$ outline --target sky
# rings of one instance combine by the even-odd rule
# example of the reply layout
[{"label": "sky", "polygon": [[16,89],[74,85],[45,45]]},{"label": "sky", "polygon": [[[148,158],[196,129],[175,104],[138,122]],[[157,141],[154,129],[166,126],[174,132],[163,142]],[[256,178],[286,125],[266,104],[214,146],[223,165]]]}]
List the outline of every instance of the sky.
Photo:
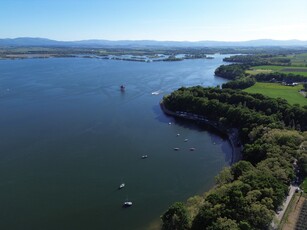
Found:
[{"label": "sky", "polygon": [[242,41],[260,39],[269,39],[286,40],[290,39],[307,40],[307,0],[0,0],[0,38],[33,37],[39,37],[65,41],[71,41],[93,39],[122,40],[148,40],[171,41],[203,41],[207,40],[224,41]]}]

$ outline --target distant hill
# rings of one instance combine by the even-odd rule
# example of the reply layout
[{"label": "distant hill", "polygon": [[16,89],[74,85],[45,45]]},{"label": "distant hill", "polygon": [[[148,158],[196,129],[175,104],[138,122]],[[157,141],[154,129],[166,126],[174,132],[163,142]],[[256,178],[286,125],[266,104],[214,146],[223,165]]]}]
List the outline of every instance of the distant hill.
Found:
[{"label": "distant hill", "polygon": [[7,39],[0,39],[0,46],[10,47],[27,46],[42,46],[46,47],[50,46],[55,47],[94,47],[92,48],[101,47],[121,47],[125,48],[148,47],[239,47],[274,46],[302,46],[307,47],[307,41],[293,40],[277,40],[265,39],[246,41],[235,42],[213,41],[200,41],[196,42],[178,41],[166,41],[144,40],[122,40],[118,41],[102,40],[92,40],[70,41],[59,41],[42,38],[20,37],[21,38]]}]

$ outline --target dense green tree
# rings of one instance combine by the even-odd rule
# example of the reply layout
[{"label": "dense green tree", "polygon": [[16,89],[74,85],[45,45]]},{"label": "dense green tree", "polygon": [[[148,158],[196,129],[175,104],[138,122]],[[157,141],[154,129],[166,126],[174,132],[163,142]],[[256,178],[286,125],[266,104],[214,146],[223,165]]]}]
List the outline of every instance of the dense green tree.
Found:
[{"label": "dense green tree", "polygon": [[234,179],[234,177],[231,171],[231,168],[229,167],[225,167],[215,178],[216,183],[217,185],[221,185],[229,183],[233,181]]},{"label": "dense green tree", "polygon": [[304,154],[303,156],[299,158],[298,164],[302,170],[302,172],[301,172],[304,177],[306,177],[307,175],[307,154]]},{"label": "dense green tree", "polygon": [[245,76],[245,70],[249,68],[249,66],[245,66],[240,64],[232,64],[230,65],[222,65],[215,70],[215,75],[221,77],[232,80],[240,78]]},{"label": "dense green tree", "polygon": [[201,230],[205,229],[213,224],[215,221],[221,214],[220,212],[222,208],[222,205],[217,205],[215,206],[210,203],[211,202],[205,201],[203,205],[200,209],[198,213],[193,220],[191,229],[194,230]]},{"label": "dense green tree", "polygon": [[[267,229],[271,221],[274,212],[287,195],[289,182],[294,178],[293,163],[296,158],[300,166],[306,166],[307,159],[302,142],[307,140],[307,133],[303,134],[294,129],[299,124],[301,130],[307,130],[307,107],[292,106],[282,99],[274,99],[258,94],[249,94],[245,92],[230,89],[205,88],[199,87],[181,88],[164,98],[164,106],[178,114],[196,114],[208,119],[210,123],[224,131],[234,127],[238,129],[240,138],[244,145],[243,154],[244,160],[222,170],[216,178],[217,185],[203,196],[188,201],[186,210],[189,214],[179,215],[175,212],[176,208],[172,207],[163,215],[164,219],[163,223],[164,229],[175,229],[181,219],[186,220],[191,220],[191,229],[238,229],[242,230],[249,229]],[[185,225],[187,229],[189,224]]]},{"label": "dense green tree", "polygon": [[273,200],[273,204],[275,209],[281,204],[287,193],[288,187],[288,186],[279,181],[271,174],[262,172],[263,171],[257,170],[252,170],[254,171],[250,171],[243,175],[240,179],[243,183],[245,183],[251,186],[252,190],[256,189],[262,191],[263,189],[267,189],[269,188],[273,190],[273,194],[270,195],[272,196],[265,196],[270,198]]},{"label": "dense green tree", "polygon": [[275,54],[259,54],[255,55],[236,55],[222,59],[225,61],[230,62],[234,62],[247,64],[252,66],[261,65],[289,65],[291,64],[291,60],[289,58],[281,57]]},{"label": "dense green tree", "polygon": [[257,204],[252,204],[251,207],[248,217],[249,221],[250,224],[251,222],[254,229],[257,229],[261,230],[264,229],[268,229],[269,226],[271,222],[273,216],[273,212],[271,211],[264,205],[256,203]]},{"label": "dense green tree", "polygon": [[307,80],[307,79],[305,76],[296,74],[289,73],[289,74],[277,72],[273,72],[269,73],[260,73],[256,75],[253,76],[257,81],[262,82],[277,82],[275,81],[282,82],[286,82],[290,83],[297,82],[306,82]]},{"label": "dense green tree", "polygon": [[238,225],[235,220],[229,219],[225,217],[223,218],[219,217],[221,218],[217,218],[216,222],[213,223],[212,226],[208,227],[207,230],[240,230],[240,229]]},{"label": "dense green tree", "polygon": [[161,218],[163,223],[162,228],[164,230],[184,230],[189,229],[189,222],[186,208],[184,204],[180,202],[176,202],[163,214]]},{"label": "dense green tree", "polygon": [[254,78],[250,77],[242,77],[242,78],[224,83],[222,86],[223,89],[229,88],[232,89],[244,89],[253,86],[256,82]]},{"label": "dense green tree", "polygon": [[272,173],[272,175],[280,181],[281,181],[286,184],[290,183],[290,182],[294,177],[294,171],[291,162],[290,162],[283,157],[281,156],[277,156],[275,157],[271,157],[264,160],[259,163],[258,162],[257,168],[261,170],[262,172],[267,173]]},{"label": "dense green tree", "polygon": [[189,88],[181,88],[163,99],[166,107],[174,111],[184,111],[206,116],[211,119],[219,121],[220,116],[227,119],[228,125],[237,127],[242,129],[247,128],[245,135],[251,132],[253,128],[263,125],[273,128],[281,128],[284,126],[288,126],[292,128],[299,128],[302,130],[307,130],[307,109],[302,107],[289,105],[285,100],[269,98],[258,94],[250,94],[240,91],[228,89],[220,90],[222,89],[195,87]]},{"label": "dense green tree", "polygon": [[234,180],[240,179],[238,178],[249,171],[254,170],[254,169],[253,165],[249,162],[245,161],[239,161],[239,162],[234,164],[231,168],[231,173],[233,176]]},{"label": "dense green tree", "polygon": [[239,225],[240,230],[250,230],[251,228],[250,224],[246,221],[241,221],[240,220]]}]

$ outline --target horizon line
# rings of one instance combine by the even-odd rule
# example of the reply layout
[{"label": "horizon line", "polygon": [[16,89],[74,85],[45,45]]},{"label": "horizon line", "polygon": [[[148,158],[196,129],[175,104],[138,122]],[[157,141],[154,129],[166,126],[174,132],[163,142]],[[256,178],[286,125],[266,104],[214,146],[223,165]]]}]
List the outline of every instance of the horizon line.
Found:
[{"label": "horizon line", "polygon": [[235,42],[242,42],[259,41],[263,40],[276,41],[292,41],[307,42],[307,40],[302,40],[294,38],[292,39],[280,39],[264,38],[245,40],[199,40],[195,41],[187,40],[165,40],[145,39],[113,39],[95,38],[91,38],[76,40],[61,40],[44,37],[43,37],[22,36],[20,37],[9,38],[9,37],[4,38],[0,38],[0,40],[11,39],[11,40],[18,39],[26,38],[35,39],[43,39],[61,42],[72,42],[89,41],[93,40],[102,41],[110,41],[114,42],[125,41],[147,41],[166,42],[189,42],[193,43],[202,42]]}]

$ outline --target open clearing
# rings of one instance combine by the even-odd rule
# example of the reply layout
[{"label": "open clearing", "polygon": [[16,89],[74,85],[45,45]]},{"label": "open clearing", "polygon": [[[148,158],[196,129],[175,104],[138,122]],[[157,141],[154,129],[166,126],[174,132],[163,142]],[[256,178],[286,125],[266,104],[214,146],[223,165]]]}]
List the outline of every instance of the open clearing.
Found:
[{"label": "open clearing", "polygon": [[307,98],[306,98],[301,94],[299,92],[303,87],[302,85],[292,86],[286,86],[276,83],[264,83],[258,82],[254,85],[244,90],[245,91],[251,93],[260,93],[273,98],[278,98],[278,97],[286,99],[290,104],[299,104],[302,106],[307,105]]},{"label": "open clearing", "polygon": [[305,223],[307,216],[307,201],[305,197],[300,194],[298,194],[294,196],[289,205],[285,215],[281,223],[281,225],[279,229],[284,230],[291,230],[295,229],[300,230],[307,230],[307,226]]}]

